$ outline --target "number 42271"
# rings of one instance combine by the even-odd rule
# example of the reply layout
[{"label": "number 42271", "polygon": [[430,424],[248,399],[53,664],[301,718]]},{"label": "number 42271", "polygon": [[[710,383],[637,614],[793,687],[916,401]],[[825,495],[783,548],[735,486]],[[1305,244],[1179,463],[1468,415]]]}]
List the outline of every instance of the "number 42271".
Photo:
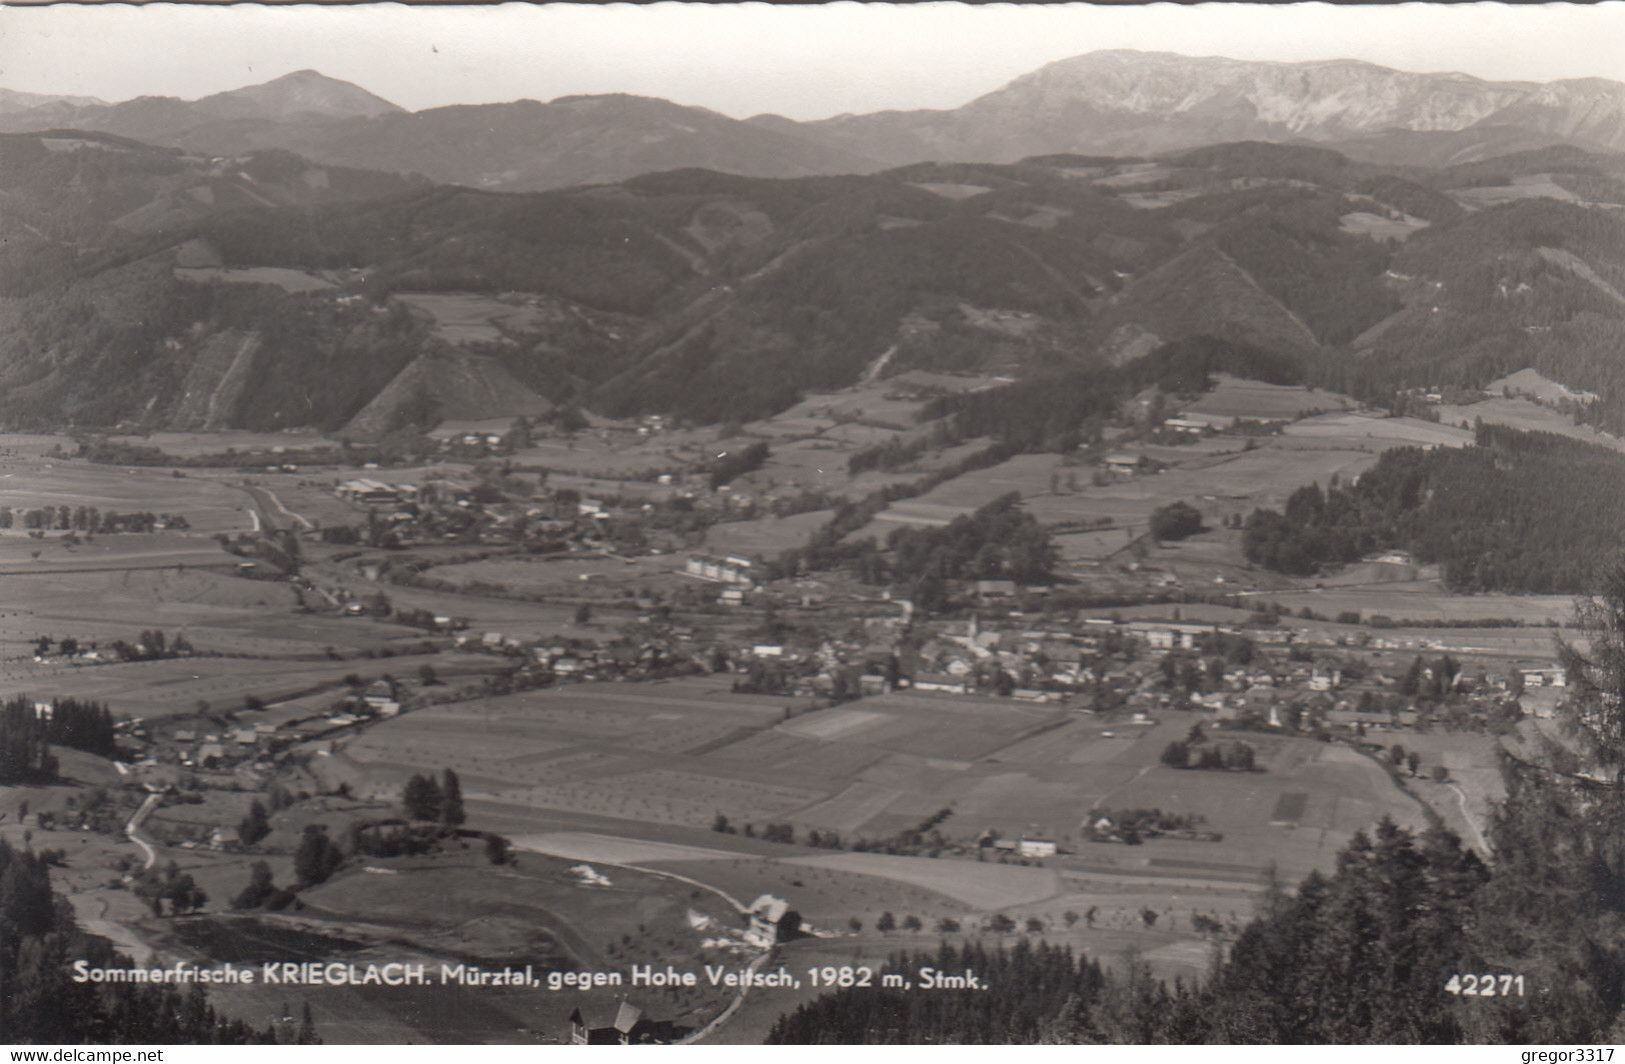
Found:
[{"label": "number 42271", "polygon": [[1458,975],[1451,976],[1444,989],[1449,994],[1460,996],[1495,997],[1524,996],[1525,990],[1524,976],[1520,974],[1479,974]]}]

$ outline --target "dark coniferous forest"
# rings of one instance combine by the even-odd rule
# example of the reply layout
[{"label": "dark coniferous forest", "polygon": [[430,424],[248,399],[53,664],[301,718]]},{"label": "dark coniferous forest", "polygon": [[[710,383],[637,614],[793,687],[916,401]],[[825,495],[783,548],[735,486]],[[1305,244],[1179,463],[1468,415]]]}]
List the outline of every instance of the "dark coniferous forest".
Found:
[{"label": "dark coniferous forest", "polygon": [[73,983],[73,962],[83,960],[91,967],[130,968],[132,960],[116,953],[106,940],[84,934],[75,923],[67,901],[52,893],[47,858],[0,842],[0,988],[0,1034],[11,1043],[188,1044],[273,1044],[278,1041],[271,1030],[258,1030],[216,1014],[201,986],[155,985],[119,982]]},{"label": "dark coniferous forest", "polygon": [[1420,563],[1440,565],[1443,579],[1453,590],[1575,594],[1592,585],[1597,565],[1618,547],[1620,529],[1625,526],[1625,455],[1562,436],[1480,424],[1475,447],[1389,450],[1354,485],[1306,486],[1291,494],[1283,511],[1257,510],[1247,518],[1242,549],[1253,563],[1295,575],[1309,575],[1327,566],[1356,561],[1374,551],[1404,549]]}]

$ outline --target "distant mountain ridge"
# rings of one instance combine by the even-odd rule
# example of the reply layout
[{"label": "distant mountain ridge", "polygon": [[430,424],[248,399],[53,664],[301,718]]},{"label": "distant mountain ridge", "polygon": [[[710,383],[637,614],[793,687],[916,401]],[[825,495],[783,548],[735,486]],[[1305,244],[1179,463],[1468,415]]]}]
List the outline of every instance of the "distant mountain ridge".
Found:
[{"label": "distant mountain ridge", "polygon": [[61,104],[80,107],[99,106],[106,106],[104,101],[90,97],[63,96],[23,92],[0,88],[0,115],[16,113],[52,104]]},{"label": "distant mountain ridge", "polygon": [[274,149],[290,150],[324,164],[419,174],[440,182],[503,190],[540,190],[619,180],[649,172],[701,165],[748,176],[787,177],[876,170],[878,162],[842,149],[666,100],[622,94],[565,96],[548,103],[526,100],[492,104],[454,105],[410,112],[354,85],[306,69],[267,82],[188,101],[167,97],[143,97],[113,105],[51,100],[39,106],[0,115],[0,131],[27,132],[70,128],[111,133],[204,155],[225,156]]},{"label": "distant mountain ridge", "polygon": [[404,111],[401,107],[350,83],[331,78],[309,69],[294,72],[265,83],[210,95],[195,102],[199,108],[224,116],[256,118],[289,118],[301,115],[317,115],[333,118],[372,117]]},{"label": "distant mountain ridge", "polygon": [[934,160],[1006,163],[1045,154],[1148,155],[1232,141],[1325,142],[1356,158],[1401,165],[1453,165],[1564,142],[1595,150],[1625,151],[1625,83],[1590,77],[1541,83],[1489,81],[1457,73],[1412,73],[1353,59],[1284,63],[1109,49],[1050,63],[956,109],[884,111],[805,122],[764,114],[743,121],[665,100],[616,94],[439,107],[411,113],[357,86],[307,70],[193,101],[151,96],[116,104],[61,98],[19,108],[13,94],[0,94],[0,132],[67,128],[103,131],[212,156],[284,148],[325,164],[421,174],[435,181],[505,191],[531,191],[624,180],[639,174],[697,166],[759,178],[861,173]]},{"label": "distant mountain ridge", "polygon": [[1625,84],[1594,78],[1546,83],[1492,82],[1457,73],[1414,74],[1355,60],[1284,63],[1118,50],[1094,52],[1051,63],[957,109],[940,111],[891,111],[794,124],[772,115],[751,120],[816,138],[899,165],[927,158],[1005,162],[1047,152],[1146,154],[1205,144],[1245,140],[1335,142],[1386,131],[1447,134],[1475,128],[1502,129],[1617,150],[1625,148]]}]

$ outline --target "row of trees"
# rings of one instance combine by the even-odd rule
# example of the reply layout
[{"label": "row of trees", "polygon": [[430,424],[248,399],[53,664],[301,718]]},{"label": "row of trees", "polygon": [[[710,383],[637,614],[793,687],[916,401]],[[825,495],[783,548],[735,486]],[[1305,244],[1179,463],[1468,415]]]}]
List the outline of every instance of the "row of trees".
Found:
[{"label": "row of trees", "polygon": [[57,760],[51,752],[47,732],[49,723],[37,713],[32,699],[25,696],[17,696],[0,705],[0,785],[46,782],[54,778],[57,770]]},{"label": "row of trees", "polygon": [[1162,763],[1172,768],[1183,769],[1252,772],[1257,770],[1255,749],[1249,744],[1241,741],[1213,744],[1196,744],[1175,740],[1166,746],[1161,756]]},{"label": "row of trees", "polygon": [[104,703],[68,697],[53,699],[44,710],[32,705],[32,711],[44,718],[44,740],[48,743],[69,747],[104,757],[114,756],[116,738],[115,721],[109,708]]},{"label": "row of trees", "polygon": [[191,526],[183,515],[151,512],[119,513],[111,510],[103,512],[96,507],[60,505],[56,507],[17,509],[0,506],[0,531],[16,528],[49,531],[70,531],[107,534],[126,532],[152,532],[161,523],[169,528],[185,530]]}]

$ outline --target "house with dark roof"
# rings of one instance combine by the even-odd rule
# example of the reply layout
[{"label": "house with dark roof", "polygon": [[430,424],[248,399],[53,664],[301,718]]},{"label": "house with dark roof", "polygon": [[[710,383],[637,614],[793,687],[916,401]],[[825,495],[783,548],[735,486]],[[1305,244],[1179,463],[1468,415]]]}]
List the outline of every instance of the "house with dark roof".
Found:
[{"label": "house with dark roof", "polygon": [[595,1025],[586,1019],[580,1006],[573,1010],[569,1017],[570,1029],[570,1043],[577,1045],[598,1045],[669,1044],[675,1040],[676,1030],[669,1022],[649,1020],[639,1008],[624,1000],[619,1003],[613,1018],[607,1024]]}]

